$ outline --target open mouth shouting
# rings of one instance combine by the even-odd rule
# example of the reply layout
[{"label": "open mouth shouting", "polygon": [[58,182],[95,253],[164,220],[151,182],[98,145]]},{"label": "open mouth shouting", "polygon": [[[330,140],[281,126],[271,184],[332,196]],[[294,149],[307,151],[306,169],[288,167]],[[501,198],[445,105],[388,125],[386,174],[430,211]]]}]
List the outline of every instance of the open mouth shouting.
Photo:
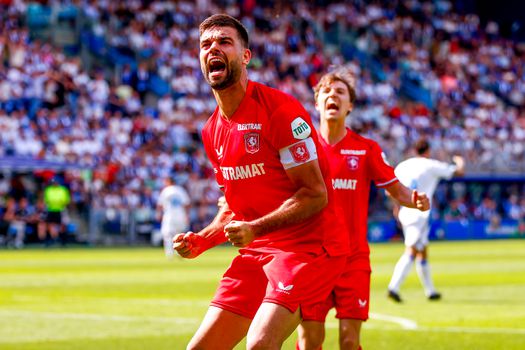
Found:
[{"label": "open mouth shouting", "polygon": [[326,110],[328,111],[332,111],[336,112],[340,110],[339,106],[336,102],[332,100],[333,101],[328,101],[326,105]]},{"label": "open mouth shouting", "polygon": [[222,59],[217,57],[212,57],[208,62],[208,73],[211,79],[212,78],[217,78],[221,76],[225,73],[226,69],[226,64]]}]

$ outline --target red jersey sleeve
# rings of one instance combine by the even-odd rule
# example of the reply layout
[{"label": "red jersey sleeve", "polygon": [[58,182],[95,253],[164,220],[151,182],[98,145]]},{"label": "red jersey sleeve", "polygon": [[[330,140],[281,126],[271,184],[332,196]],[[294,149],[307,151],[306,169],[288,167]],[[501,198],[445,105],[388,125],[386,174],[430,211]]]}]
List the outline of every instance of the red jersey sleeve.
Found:
[{"label": "red jersey sleeve", "polygon": [[371,141],[371,154],[369,166],[370,166],[369,173],[372,179],[378,187],[385,187],[398,181],[395,175],[394,170],[387,161],[386,156],[380,147],[375,141]]},{"label": "red jersey sleeve", "polygon": [[273,113],[270,119],[270,124],[269,143],[278,151],[283,168],[288,169],[316,159],[317,159],[316,136],[315,130],[308,114],[300,104],[296,102],[291,102],[282,105]]},{"label": "red jersey sleeve", "polygon": [[217,182],[220,188],[224,188],[224,180],[219,164],[217,157],[217,153],[222,154],[223,150],[221,145],[218,150],[214,150],[214,148],[212,145],[212,140],[209,133],[207,129],[203,129],[202,134],[202,139],[205,151],[209,160],[212,165]]}]

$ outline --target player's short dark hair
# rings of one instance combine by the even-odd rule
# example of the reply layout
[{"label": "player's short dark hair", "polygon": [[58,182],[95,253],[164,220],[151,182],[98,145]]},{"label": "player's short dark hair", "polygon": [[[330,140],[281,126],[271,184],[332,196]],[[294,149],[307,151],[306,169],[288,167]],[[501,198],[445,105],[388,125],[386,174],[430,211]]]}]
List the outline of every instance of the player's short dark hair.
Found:
[{"label": "player's short dark hair", "polygon": [[321,78],[314,88],[314,97],[316,101],[318,96],[321,88],[333,82],[340,81],[346,85],[348,89],[350,97],[350,101],[352,104],[356,100],[355,81],[355,77],[349,69],[345,68],[340,68],[322,76]]},{"label": "player's short dark hair", "polygon": [[430,149],[430,145],[427,139],[425,138],[421,138],[417,140],[414,145],[414,148],[418,155],[421,155],[425,153]]},{"label": "player's short dark hair", "polygon": [[203,32],[211,28],[216,27],[229,27],[233,28],[237,31],[240,38],[242,44],[244,48],[249,48],[249,35],[247,30],[241,22],[235,18],[226,14],[216,14],[207,18],[200,24],[199,29],[199,36],[202,36]]}]

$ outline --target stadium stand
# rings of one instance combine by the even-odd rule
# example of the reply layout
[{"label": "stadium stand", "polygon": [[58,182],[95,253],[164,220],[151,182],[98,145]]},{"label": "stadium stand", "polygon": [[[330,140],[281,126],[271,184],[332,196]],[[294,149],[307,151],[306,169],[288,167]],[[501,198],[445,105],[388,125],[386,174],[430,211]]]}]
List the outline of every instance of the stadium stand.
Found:
[{"label": "stadium stand", "polygon": [[[428,136],[437,152],[433,157],[444,160],[457,153],[467,158],[467,174],[481,180],[443,184],[437,194],[436,216],[444,218],[502,218],[523,221],[525,216],[525,71],[525,44],[500,35],[497,22],[482,23],[477,14],[456,12],[450,1],[376,1],[369,5],[364,1],[268,2],[234,1],[69,1],[0,1],[0,156],[25,156],[36,159],[77,164],[80,169],[66,171],[63,178],[72,192],[73,218],[92,223],[86,230],[94,241],[105,230],[129,242],[129,227],[149,227],[164,176],[173,176],[192,193],[191,227],[196,230],[212,218],[219,193],[201,145],[200,130],[215,105],[201,74],[198,59],[198,22],[211,13],[226,12],[240,17],[252,33],[253,58],[250,78],[278,88],[295,96],[316,119],[312,88],[321,73],[335,66],[347,65],[356,72],[359,94],[351,125],[365,136],[378,140],[393,165],[407,157],[409,144],[422,135]],[[385,216],[385,198],[378,192],[372,205],[372,215]],[[47,178],[37,176],[31,201],[38,199]],[[492,217],[483,198],[498,193]],[[12,189],[3,185],[0,195],[3,208]],[[485,177],[496,175],[504,179],[489,186]]]}]

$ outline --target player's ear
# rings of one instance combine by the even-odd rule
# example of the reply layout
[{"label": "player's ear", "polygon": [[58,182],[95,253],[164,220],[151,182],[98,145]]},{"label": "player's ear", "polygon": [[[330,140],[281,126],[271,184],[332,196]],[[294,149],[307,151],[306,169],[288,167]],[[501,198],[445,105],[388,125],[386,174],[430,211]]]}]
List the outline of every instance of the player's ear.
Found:
[{"label": "player's ear", "polygon": [[352,103],[350,100],[349,105],[348,113],[349,115],[352,111],[354,107],[353,101]]},{"label": "player's ear", "polygon": [[244,49],[243,57],[243,61],[241,62],[245,65],[248,65],[251,59],[252,54],[250,49]]},{"label": "player's ear", "polygon": [[317,111],[320,112],[321,112],[320,107],[319,109],[319,105],[318,103],[316,98],[314,106]]}]

